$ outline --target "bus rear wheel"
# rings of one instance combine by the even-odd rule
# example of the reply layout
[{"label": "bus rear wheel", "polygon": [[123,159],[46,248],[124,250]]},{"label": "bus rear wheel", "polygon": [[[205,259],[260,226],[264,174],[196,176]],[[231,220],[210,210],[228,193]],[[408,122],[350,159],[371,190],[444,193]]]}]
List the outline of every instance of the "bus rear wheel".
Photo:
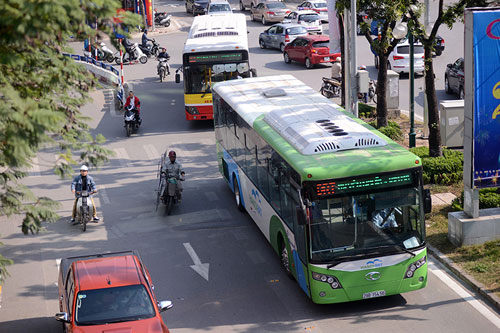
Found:
[{"label": "bus rear wheel", "polygon": [[246,211],[241,201],[241,195],[238,182],[237,183],[236,176],[233,176],[233,181],[234,191],[235,201],[239,210],[242,212]]},{"label": "bus rear wheel", "polygon": [[282,265],[287,275],[290,279],[293,279],[293,276],[291,272],[289,259],[289,255],[288,250],[282,236],[280,236],[280,243],[279,241],[280,247],[280,257]]}]

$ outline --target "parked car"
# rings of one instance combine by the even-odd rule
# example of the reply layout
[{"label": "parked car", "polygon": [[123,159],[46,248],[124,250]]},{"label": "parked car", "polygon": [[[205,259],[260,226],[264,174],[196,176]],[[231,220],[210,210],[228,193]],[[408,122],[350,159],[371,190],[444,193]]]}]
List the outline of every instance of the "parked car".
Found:
[{"label": "parked car", "polygon": [[290,13],[290,11],[283,2],[275,1],[267,1],[260,3],[251,9],[250,18],[251,16],[252,21],[261,20],[262,24],[265,25],[269,22],[282,22],[286,14]]},{"label": "parked car", "polygon": [[207,14],[219,14],[232,13],[232,9],[228,1],[226,0],[210,0],[208,4]]},{"label": "parked car", "polygon": [[436,56],[440,56],[444,50],[445,48],[445,41],[441,36],[437,35],[436,36],[435,38],[434,51],[436,55]]},{"label": "parked car", "polygon": [[[402,42],[397,45],[390,54],[388,58],[388,62],[387,69],[390,69],[398,73],[409,73],[410,69],[410,63],[409,59],[410,55],[410,46],[407,40],[403,40]],[[414,72],[423,74],[425,69],[424,62],[424,49],[422,44],[418,43],[414,43]],[[375,54],[375,66],[378,70],[379,65],[378,62],[378,58]]]},{"label": "parked car", "polygon": [[295,10],[286,15],[282,23],[294,23],[303,25],[307,29],[309,33],[315,33],[322,34],[323,29],[322,28],[321,20],[318,14],[313,11],[309,10]]},{"label": "parked car", "polygon": [[260,47],[264,49],[270,47],[275,48],[279,48],[282,53],[284,50],[285,46],[300,36],[307,36],[308,34],[307,30],[304,26],[297,24],[287,24],[279,23],[274,25],[262,32],[259,36],[259,43]]},{"label": "parked car", "polygon": [[204,14],[206,13],[208,9],[208,5],[209,1],[207,0],[185,0],[185,4],[186,12],[188,13],[192,13],[194,17],[195,16],[200,14]]},{"label": "parked car", "polygon": [[55,319],[62,322],[65,332],[161,332],[168,333],[169,331],[162,319],[160,313],[172,307],[172,301],[157,302],[151,278],[138,253],[134,251],[121,252],[72,257],[60,260],[58,286],[59,292],[59,308],[60,312],[55,315]]},{"label": "parked car", "polygon": [[445,90],[448,95],[454,93],[458,95],[460,99],[464,99],[464,58],[459,58],[452,64],[448,64],[445,73]]},{"label": "parked car", "polygon": [[297,9],[302,10],[311,10],[315,12],[319,15],[322,22],[328,22],[328,14],[327,5],[326,1],[322,0],[309,0],[303,2],[297,6]]},{"label": "parked car", "polygon": [[329,37],[322,35],[309,35],[305,36],[297,37],[294,41],[285,46],[283,55],[285,63],[289,64],[293,61],[304,63],[306,68],[310,69],[314,67],[314,65],[321,63],[329,63],[334,62],[335,59],[340,56],[340,53],[330,53],[329,44]]}]

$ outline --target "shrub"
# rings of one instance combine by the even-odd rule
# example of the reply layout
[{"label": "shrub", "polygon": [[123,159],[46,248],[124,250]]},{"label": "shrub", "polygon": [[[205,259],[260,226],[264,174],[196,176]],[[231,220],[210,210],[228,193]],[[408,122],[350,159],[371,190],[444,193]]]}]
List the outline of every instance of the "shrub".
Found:
[{"label": "shrub", "polygon": [[[388,125],[389,126],[385,127],[378,128],[379,131],[393,140],[399,141],[403,139],[403,134],[401,128],[398,123],[397,123],[393,121],[388,121]],[[369,122],[369,125],[376,128],[376,120],[374,120]]]},{"label": "shrub", "polygon": [[[479,209],[494,208],[500,208],[500,188],[494,189],[496,188],[487,188],[479,190]],[[456,198],[452,202],[452,209],[456,211],[462,211],[464,204],[464,193],[462,190],[461,196]]]},{"label": "shrub", "polygon": [[361,118],[374,118],[376,115],[376,108],[372,106],[362,103],[358,103],[358,113]]},{"label": "shrub", "polygon": [[459,183],[463,178],[463,152],[451,150],[444,148],[443,151],[443,156],[439,157],[430,157],[428,147],[417,147],[415,148],[411,148],[410,151],[422,158],[422,162],[424,177],[423,175],[424,183],[430,183],[444,185],[449,185]]}]

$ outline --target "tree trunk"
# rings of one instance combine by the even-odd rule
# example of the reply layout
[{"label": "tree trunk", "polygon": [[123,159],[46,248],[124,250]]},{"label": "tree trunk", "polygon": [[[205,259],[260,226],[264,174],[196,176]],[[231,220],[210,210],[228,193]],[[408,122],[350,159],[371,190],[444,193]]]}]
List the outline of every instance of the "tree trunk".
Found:
[{"label": "tree trunk", "polygon": [[141,13],[144,21],[144,29],[146,29],[148,28],[147,21],[147,15],[145,9],[144,0],[140,0]]},{"label": "tree trunk", "polygon": [[346,59],[345,55],[344,34],[344,19],[342,14],[338,14],[339,20],[340,35],[341,51],[341,64],[342,70],[341,91],[341,106],[345,108],[345,93],[344,95],[345,87],[345,69]]},{"label": "tree trunk", "polygon": [[432,46],[429,44],[424,45],[425,51],[425,86],[428,108],[428,117],[429,139],[429,152],[431,157],[437,157],[442,155],[441,144],[439,120],[438,102],[435,87],[435,75],[433,70],[432,51]]},{"label": "tree trunk", "polygon": [[379,54],[378,57],[379,64],[377,82],[377,128],[384,127],[388,126],[387,117],[387,102],[386,98],[387,82],[387,66],[388,56],[384,54]]}]

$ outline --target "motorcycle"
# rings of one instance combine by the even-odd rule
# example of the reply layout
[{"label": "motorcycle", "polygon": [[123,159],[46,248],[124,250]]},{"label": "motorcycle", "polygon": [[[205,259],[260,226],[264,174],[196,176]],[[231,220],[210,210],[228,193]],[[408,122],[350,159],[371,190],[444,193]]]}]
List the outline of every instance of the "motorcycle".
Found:
[{"label": "motorcycle", "polygon": [[170,57],[165,58],[163,57],[161,58],[157,58],[157,59],[159,62],[157,67],[158,69],[158,73],[160,80],[160,82],[163,82],[165,79],[167,77],[165,76],[170,74],[170,67],[168,63],[168,60],[170,60]]},{"label": "motorcycle", "polygon": [[124,114],[124,121],[125,125],[124,125],[126,132],[127,138],[131,135],[133,131],[138,129],[141,123],[138,119],[137,115],[136,110],[132,105],[128,106],[127,107]]},{"label": "motorcycle", "polygon": [[331,98],[335,96],[340,96],[341,88],[341,84],[342,84],[340,80],[335,78],[330,78],[324,77],[322,78],[323,82],[320,91],[322,95],[328,98]]},{"label": "motorcycle", "polygon": [[168,27],[170,26],[171,16],[172,15],[169,15],[165,12],[159,12],[155,13],[155,20],[154,18],[155,25]]},{"label": "motorcycle", "polygon": [[154,40],[156,39],[151,39],[152,45],[143,46],[142,44],[140,45],[139,46],[140,49],[148,58],[152,56],[158,56],[160,47],[159,43]]},{"label": "motorcycle", "polygon": [[[143,64],[147,63],[148,57],[144,54],[140,48],[139,49],[138,43],[134,43],[132,46],[130,51],[135,54],[135,59],[131,61],[138,60],[141,64]],[[126,52],[123,56],[123,63],[129,63],[131,62],[129,52]],[[122,59],[121,61],[120,53],[118,50],[115,54],[115,60],[116,64],[121,64]]]},{"label": "motorcycle", "polygon": [[91,211],[93,211],[92,201],[88,199],[90,195],[96,192],[80,191],[76,192],[78,199],[77,203],[76,218],[77,223],[82,225],[82,229],[85,233],[87,224],[91,221],[92,217]]},{"label": "motorcycle", "polygon": [[365,103],[367,103],[371,101],[376,104],[377,102],[376,97],[377,99],[377,91],[376,89],[377,81],[373,80],[370,80],[369,83],[369,88],[368,93],[359,93],[358,95],[358,99]]},{"label": "motorcycle", "polygon": [[101,42],[100,47],[96,47],[92,44],[90,52],[89,51],[84,49],[84,55],[95,59],[97,57],[98,62],[99,61],[106,61],[110,63],[111,63],[115,60],[115,56],[114,56],[112,51],[107,47],[105,43]]},{"label": "motorcycle", "polygon": [[158,187],[156,191],[157,195],[156,201],[156,205],[155,209],[158,210],[158,208],[160,201],[167,207],[165,211],[167,215],[170,215],[174,204],[179,203],[180,197],[180,192],[178,193],[177,189],[178,185],[178,181],[185,181],[184,177],[182,177],[178,180],[176,177],[165,172],[162,167],[166,159],[168,158],[166,153],[164,153],[161,158],[158,164],[158,169],[159,183]]}]

